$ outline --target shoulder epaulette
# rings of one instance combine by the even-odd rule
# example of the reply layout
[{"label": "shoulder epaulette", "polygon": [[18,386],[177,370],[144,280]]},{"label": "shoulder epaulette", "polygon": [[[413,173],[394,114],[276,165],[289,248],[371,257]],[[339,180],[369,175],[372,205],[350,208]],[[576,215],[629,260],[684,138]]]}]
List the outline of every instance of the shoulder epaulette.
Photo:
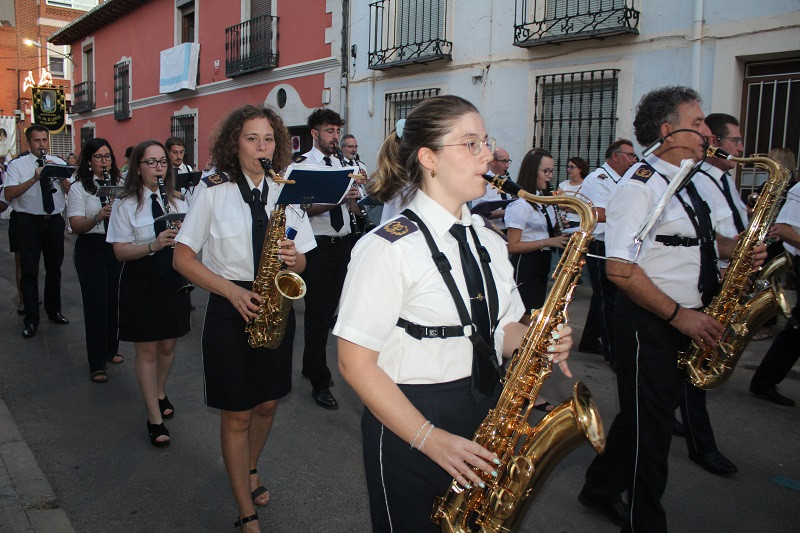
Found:
[{"label": "shoulder epaulette", "polygon": [[491,230],[497,234],[506,242],[508,242],[506,235],[501,232],[492,222],[489,218],[483,215],[478,215],[483,219],[485,227]]},{"label": "shoulder epaulette", "polygon": [[293,156],[292,161],[294,163],[300,163],[304,161],[307,157],[298,153]]},{"label": "shoulder epaulette", "polygon": [[598,174],[597,177],[599,179],[606,179],[609,177],[605,174],[601,173],[602,174]]},{"label": "shoulder epaulette", "polygon": [[647,163],[643,163],[634,173],[631,179],[635,179],[644,183],[646,183],[652,175],[656,172],[654,168]]},{"label": "shoulder epaulette", "polygon": [[223,174],[216,173],[205,177],[201,180],[208,186],[206,187],[211,187],[230,181],[227,175]]},{"label": "shoulder epaulette", "polygon": [[405,236],[410,234],[418,230],[418,226],[411,220],[404,216],[401,216],[396,219],[390,221],[375,231],[376,235],[378,235],[390,242],[394,242]]}]

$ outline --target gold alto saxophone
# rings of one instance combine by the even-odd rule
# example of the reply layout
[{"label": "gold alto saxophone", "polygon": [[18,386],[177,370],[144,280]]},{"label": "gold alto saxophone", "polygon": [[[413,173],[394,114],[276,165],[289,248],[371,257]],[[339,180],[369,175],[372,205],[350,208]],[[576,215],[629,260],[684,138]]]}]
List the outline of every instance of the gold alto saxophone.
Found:
[{"label": "gold alto saxophone", "polygon": [[752,335],[769,319],[781,312],[788,317],[791,309],[776,277],[793,266],[788,255],[779,256],[768,265],[757,279],[753,280],[752,261],[756,247],[764,242],[768,231],[778,214],[780,201],[790,180],[790,172],[772,158],[758,154],[744,158],[734,157],[715,147],[710,147],[707,154],[743,164],[752,164],[769,172],[769,176],[755,205],[748,228],[740,236],[723,279],[720,291],[703,312],[719,321],[724,327],[722,340],[715,346],[691,344],[690,348],[679,358],[679,364],[687,374],[687,379],[696,386],[703,389],[713,389],[721,386],[728,380]]},{"label": "gold alto saxophone", "polygon": [[[294,301],[304,297],[306,290],[305,281],[297,274],[287,269],[280,260],[278,242],[287,238],[285,205],[276,205],[271,213],[261,254],[258,271],[256,272],[252,291],[261,295],[264,301],[257,316],[247,322],[245,330],[249,334],[248,343],[253,348],[263,347],[270,349],[278,348],[284,336],[288,317]],[[265,172],[269,172],[276,183],[294,184],[294,181],[281,179],[274,173],[270,159],[259,159]]]},{"label": "gold alto saxophone", "polygon": [[440,524],[443,532],[511,532],[518,528],[530,503],[551,471],[565,455],[587,440],[599,454],[605,449],[605,434],[598,410],[587,388],[579,381],[574,386],[572,396],[549,413],[534,427],[529,426],[528,419],[542,385],[552,371],[547,349],[552,333],[568,320],[567,307],[580,274],[596,220],[594,213],[586,203],[574,197],[551,197],[534,196],[506,178],[483,176],[496,188],[532,202],[547,204],[562,203],[574,209],[581,216],[581,227],[571,236],[553,276],[554,283],[542,308],[533,311],[530,325],[511,361],[504,379],[504,386],[497,404],[488,414],[474,435],[474,441],[497,455],[501,463],[496,468],[497,478],[476,470],[484,482],[485,488],[474,485],[466,489],[453,480],[446,495],[436,500],[431,519]]}]

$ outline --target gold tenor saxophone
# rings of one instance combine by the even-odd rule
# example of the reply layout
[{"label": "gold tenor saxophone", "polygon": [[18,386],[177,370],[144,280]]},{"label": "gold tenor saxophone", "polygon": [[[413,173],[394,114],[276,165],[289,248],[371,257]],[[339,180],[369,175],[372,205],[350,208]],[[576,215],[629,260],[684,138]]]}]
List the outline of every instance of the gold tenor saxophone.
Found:
[{"label": "gold tenor saxophone", "polygon": [[[299,275],[287,269],[280,260],[278,242],[287,238],[285,205],[276,205],[271,213],[258,268],[253,284],[253,291],[261,295],[264,300],[259,314],[248,322],[245,329],[249,336],[248,343],[252,348],[263,347],[273,350],[279,346],[284,336],[288,317],[293,301],[305,297],[306,285]],[[294,184],[294,182],[281,179],[275,174],[270,160],[261,158],[261,164],[265,171],[270,173],[276,183]]]},{"label": "gold tenor saxophone", "polygon": [[531,323],[507,370],[500,399],[476,431],[473,440],[496,454],[501,462],[495,469],[499,475],[495,478],[477,470],[486,485],[483,489],[476,485],[466,490],[454,480],[445,496],[437,499],[432,516],[433,521],[440,524],[443,532],[510,532],[518,528],[530,503],[551,471],[565,455],[587,440],[599,454],[605,449],[605,435],[597,408],[587,388],[580,381],[575,384],[572,396],[549,413],[532,429],[528,420],[542,384],[552,371],[552,364],[548,359],[547,346],[556,327],[567,322],[567,307],[580,274],[596,220],[594,213],[586,203],[574,197],[544,197],[531,195],[506,178],[483,176],[496,188],[529,201],[546,204],[563,203],[574,209],[581,216],[581,227],[571,236],[553,276],[555,282],[542,308],[533,311]]},{"label": "gold tenor saxophone", "polygon": [[770,318],[781,312],[788,317],[790,313],[790,306],[776,278],[782,272],[792,268],[791,260],[788,256],[780,256],[771,262],[758,279],[753,282],[752,260],[755,248],[764,241],[768,231],[778,214],[780,199],[784,194],[790,178],[790,172],[772,158],[758,154],[745,158],[734,157],[715,147],[709,147],[708,154],[744,164],[750,163],[768,170],[769,176],[756,203],[748,228],[740,237],[734,249],[731,260],[723,278],[721,290],[703,312],[721,322],[724,329],[721,341],[715,346],[699,346],[693,342],[690,347],[679,359],[679,364],[687,374],[687,379],[696,386],[703,389],[713,389],[721,386],[728,380],[752,335]]}]

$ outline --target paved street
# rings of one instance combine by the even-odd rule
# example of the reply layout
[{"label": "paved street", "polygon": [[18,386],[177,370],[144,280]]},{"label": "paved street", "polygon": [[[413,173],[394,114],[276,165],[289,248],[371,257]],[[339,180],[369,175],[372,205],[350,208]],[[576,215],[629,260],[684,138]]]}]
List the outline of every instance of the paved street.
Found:
[{"label": "paved street", "polygon": [[[197,289],[193,294],[192,333],[178,341],[175,365],[168,384],[168,394],[177,409],[175,419],[166,422],[172,437],[171,447],[158,450],[149,444],[144,422],[146,417],[133,372],[133,345],[124,342],[120,350],[127,361],[109,369],[109,383],[101,385],[90,384],[86,359],[80,291],[72,262],[72,237],[67,237],[67,254],[63,267],[63,311],[72,323],[63,327],[44,321],[34,339],[24,340],[13,284],[13,257],[8,251],[6,220],[0,224],[0,360],[0,410],[4,402],[75,531],[88,533],[114,531],[159,532],[231,531],[236,512],[219,452],[217,412],[204,406],[200,343],[207,294]],[[675,438],[670,460],[670,480],[664,500],[672,531],[707,531],[772,532],[796,530],[800,514],[800,408],[779,407],[750,396],[746,385],[770,341],[752,343],[728,385],[709,394],[709,406],[719,447],[739,468],[739,473],[727,479],[711,475],[689,461],[684,440]],[[302,349],[302,306],[298,306],[298,324],[293,392],[282,401],[259,469],[273,501],[260,511],[262,530],[285,532],[361,532],[370,530],[360,455],[360,402],[338,374],[334,355],[329,356],[340,410],[331,413],[316,406],[310,396],[310,386],[299,374]],[[593,532],[616,531],[614,526],[580,506],[576,498],[592,453],[587,445],[570,454],[555,470],[530,508],[523,531]],[[570,362],[574,375],[589,386],[608,426],[617,410],[614,376],[600,356],[574,353]],[[0,531],[55,531],[52,527],[33,527],[7,518],[20,510],[0,508]],[[543,391],[552,402],[567,397],[572,381],[554,373]],[[589,289],[580,286],[570,309],[573,323],[579,331],[587,308]],[[782,386],[783,393],[800,401],[800,375],[797,367]],[[0,496],[7,507],[10,488],[0,468]]]}]

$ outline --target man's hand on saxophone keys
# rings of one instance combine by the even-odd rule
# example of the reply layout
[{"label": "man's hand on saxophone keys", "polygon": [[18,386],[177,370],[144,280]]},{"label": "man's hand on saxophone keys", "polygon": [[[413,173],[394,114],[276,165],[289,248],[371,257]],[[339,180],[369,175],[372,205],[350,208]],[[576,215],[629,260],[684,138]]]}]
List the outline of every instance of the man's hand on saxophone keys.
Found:
[{"label": "man's hand on saxophone keys", "polygon": [[261,295],[257,293],[244,288],[231,282],[228,287],[228,290],[225,296],[245,321],[249,321],[257,316],[261,310],[261,306],[264,301]]}]

